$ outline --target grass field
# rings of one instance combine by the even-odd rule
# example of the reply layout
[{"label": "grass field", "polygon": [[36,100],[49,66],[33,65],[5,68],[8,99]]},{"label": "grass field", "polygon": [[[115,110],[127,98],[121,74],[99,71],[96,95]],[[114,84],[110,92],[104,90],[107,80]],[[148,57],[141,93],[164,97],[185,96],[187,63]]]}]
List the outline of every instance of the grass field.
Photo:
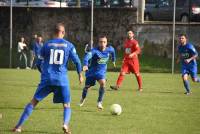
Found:
[{"label": "grass field", "polygon": [[[72,116],[70,124],[73,134],[200,134],[200,83],[191,83],[192,90],[193,94],[189,96],[184,95],[184,88],[179,74],[172,75],[165,73],[143,73],[144,90],[143,94],[136,91],[137,87],[136,79],[131,75],[127,75],[120,91],[107,91],[104,100],[104,111],[97,111],[96,104],[98,86],[93,87],[90,91],[85,105],[81,108],[77,105],[79,101],[83,85],[78,84],[76,73],[72,71],[69,74],[71,82],[72,108]],[[0,118],[0,134],[9,134],[11,129],[17,121],[25,105],[31,98],[35,90],[39,80],[39,72],[32,70],[18,70],[0,69],[0,113],[2,114],[2,118]],[[23,134],[62,134],[61,125],[62,127],[62,106],[60,105],[52,104],[52,94],[43,101],[37,107],[23,127]],[[112,116],[109,111],[109,106],[114,103],[117,103],[121,105],[123,109],[123,113],[119,116]],[[119,73],[109,72],[107,75],[108,80],[107,87],[108,88],[110,84],[114,84]]]}]

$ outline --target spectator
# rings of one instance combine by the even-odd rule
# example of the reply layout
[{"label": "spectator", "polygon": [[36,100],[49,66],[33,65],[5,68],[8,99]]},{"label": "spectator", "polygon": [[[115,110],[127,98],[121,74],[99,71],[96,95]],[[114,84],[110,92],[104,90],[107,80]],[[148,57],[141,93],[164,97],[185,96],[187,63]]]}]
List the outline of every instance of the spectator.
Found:
[{"label": "spectator", "polygon": [[32,68],[36,68],[36,63],[38,59],[40,56],[40,52],[43,45],[43,40],[41,36],[38,36],[36,41],[33,47],[33,52],[34,58]]},{"label": "spectator", "polygon": [[21,37],[19,42],[18,43],[18,56],[19,60],[17,69],[20,69],[20,65],[22,60],[22,56],[24,58],[24,62],[25,66],[26,69],[30,69],[27,65],[27,52],[28,48],[26,44],[25,45],[25,41],[24,37]]},{"label": "spectator", "polygon": [[34,49],[34,43],[35,45],[38,35],[36,34],[34,34],[32,40],[31,38],[30,49],[30,68],[34,67],[33,66],[34,56],[34,52],[33,47]]}]

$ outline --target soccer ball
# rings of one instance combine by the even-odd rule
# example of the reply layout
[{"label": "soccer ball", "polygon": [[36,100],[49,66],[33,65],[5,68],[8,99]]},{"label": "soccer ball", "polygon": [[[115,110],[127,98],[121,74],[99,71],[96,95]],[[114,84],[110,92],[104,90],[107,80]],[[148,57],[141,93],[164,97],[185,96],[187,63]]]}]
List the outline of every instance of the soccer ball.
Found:
[{"label": "soccer ball", "polygon": [[112,104],[110,108],[110,111],[112,115],[120,115],[122,113],[122,109],[120,105],[118,104]]}]

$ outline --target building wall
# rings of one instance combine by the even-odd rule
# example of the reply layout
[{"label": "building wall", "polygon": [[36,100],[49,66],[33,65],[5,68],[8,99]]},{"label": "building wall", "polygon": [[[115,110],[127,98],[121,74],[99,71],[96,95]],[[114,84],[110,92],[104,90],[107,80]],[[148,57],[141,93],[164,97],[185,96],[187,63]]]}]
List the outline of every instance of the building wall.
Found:
[{"label": "building wall", "polygon": [[[28,42],[29,42],[33,34],[38,33],[42,35],[45,40],[51,38],[53,26],[58,22],[63,22],[66,27],[67,38],[73,42],[75,42],[79,44],[83,44],[90,41],[91,8],[66,8],[58,9],[60,8],[55,9],[51,8],[13,8],[13,43],[16,43],[20,36],[25,36]],[[136,22],[136,8],[125,9],[119,8],[96,8],[94,11],[94,37],[95,41],[99,34],[107,34],[111,42],[115,41],[121,37],[129,27],[131,24]],[[9,14],[10,16],[9,8],[5,8],[1,7],[0,10],[0,45],[9,45],[9,25],[10,21]]]}]

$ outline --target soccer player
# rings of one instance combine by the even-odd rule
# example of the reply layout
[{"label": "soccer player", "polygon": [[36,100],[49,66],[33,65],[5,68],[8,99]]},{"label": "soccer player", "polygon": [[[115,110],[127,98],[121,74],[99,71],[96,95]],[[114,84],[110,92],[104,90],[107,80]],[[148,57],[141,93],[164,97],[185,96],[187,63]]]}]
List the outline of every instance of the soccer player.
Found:
[{"label": "soccer player", "polygon": [[46,96],[53,92],[54,94],[53,102],[56,103],[63,103],[63,109],[64,107],[63,116],[63,130],[65,134],[71,134],[71,131],[69,129],[69,123],[71,115],[70,100],[70,90],[68,76],[66,75],[67,71],[67,64],[69,59],[71,59],[76,66],[77,71],[79,78],[79,80],[80,84],[83,80],[83,78],[81,72],[82,69],[80,60],[76,52],[76,50],[73,44],[63,38],[65,34],[65,29],[63,24],[62,23],[58,23],[55,27],[54,31],[55,33],[55,38],[46,42],[42,48],[41,51],[41,57],[43,57],[43,61],[38,63],[39,70],[41,71],[41,80],[31,102],[27,104],[18,122],[15,127],[14,126],[13,132],[21,132],[21,127],[25,121],[31,114],[33,110],[39,102],[43,100]]},{"label": "soccer player", "polygon": [[88,90],[90,87],[95,85],[95,84],[97,80],[100,86],[99,89],[99,96],[97,102],[97,108],[101,110],[102,109],[103,109],[102,103],[105,90],[106,78],[107,63],[109,59],[109,58],[111,54],[113,64],[115,68],[115,62],[116,58],[115,55],[115,51],[113,47],[111,46],[107,46],[107,37],[105,36],[101,36],[99,37],[98,46],[92,49],[91,50],[90,52],[86,53],[86,54],[83,61],[83,71],[86,71],[86,77],[85,86],[83,89],[82,93],[82,97],[80,101],[80,106],[83,106],[84,103],[88,92]]},{"label": "soccer player", "polygon": [[118,90],[121,85],[122,81],[123,81],[124,77],[125,74],[134,73],[137,79],[138,85],[139,85],[138,90],[141,91],[142,91],[142,80],[140,72],[139,65],[138,54],[140,54],[140,50],[141,52],[138,42],[134,39],[134,35],[133,31],[128,31],[127,34],[127,38],[124,43],[124,48],[125,50],[123,62],[121,69],[121,71],[118,77],[118,79],[115,86],[110,86],[110,88],[114,90]]},{"label": "soccer player", "polygon": [[189,74],[190,75],[193,81],[196,82],[200,82],[200,78],[197,75],[197,64],[196,59],[198,56],[198,54],[196,50],[192,44],[187,42],[187,36],[184,34],[180,34],[179,37],[179,43],[180,43],[178,47],[179,57],[177,60],[177,64],[181,59],[182,68],[181,66],[182,77],[184,85],[184,86],[186,90],[185,94],[188,95],[192,94],[191,93],[190,87],[188,79]]}]

